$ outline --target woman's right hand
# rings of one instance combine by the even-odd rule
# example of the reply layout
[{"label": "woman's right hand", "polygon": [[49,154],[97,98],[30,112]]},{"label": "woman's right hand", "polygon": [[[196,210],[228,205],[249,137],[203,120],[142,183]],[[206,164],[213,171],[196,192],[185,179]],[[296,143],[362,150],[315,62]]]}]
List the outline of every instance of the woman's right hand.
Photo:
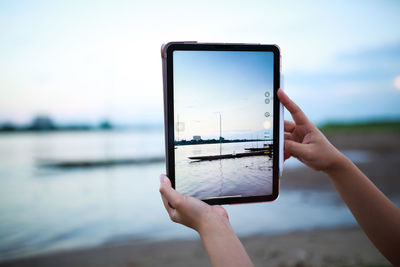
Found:
[{"label": "woman's right hand", "polygon": [[182,224],[195,230],[201,235],[209,232],[221,225],[230,226],[227,212],[222,206],[211,206],[200,200],[189,196],[182,195],[171,187],[171,183],[168,177],[162,174],[160,177],[160,191],[164,206],[168,213],[172,221]]},{"label": "woman's right hand", "polygon": [[172,221],[179,223],[194,229],[198,232],[211,261],[212,266],[230,266],[234,267],[253,266],[251,261],[243,247],[240,241],[235,234],[229,222],[228,215],[224,208],[220,206],[211,206],[196,198],[183,195],[178,192],[171,187],[171,183],[167,176],[161,174],[160,179],[161,184],[160,191],[164,206],[168,213]]},{"label": "woman's right hand", "polygon": [[330,171],[328,170],[336,168],[345,157],[343,154],[338,151],[306,116],[300,108],[284,93],[282,89],[279,89],[277,93],[280,101],[291,114],[294,122],[288,121],[284,122],[285,137],[284,146],[284,156],[285,160],[292,156],[298,159],[305,164],[315,170]]}]

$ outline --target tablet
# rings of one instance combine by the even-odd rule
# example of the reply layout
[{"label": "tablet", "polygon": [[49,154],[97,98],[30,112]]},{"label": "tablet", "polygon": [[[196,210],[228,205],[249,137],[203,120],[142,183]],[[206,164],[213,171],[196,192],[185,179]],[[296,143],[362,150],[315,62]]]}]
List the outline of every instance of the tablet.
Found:
[{"label": "tablet", "polygon": [[277,45],[180,42],[172,42],[162,46],[165,128],[167,174],[174,188],[182,194],[198,198],[210,204],[231,204],[272,201],[279,196],[279,177],[282,170],[283,160],[283,110],[276,93],[280,85],[280,51]]}]

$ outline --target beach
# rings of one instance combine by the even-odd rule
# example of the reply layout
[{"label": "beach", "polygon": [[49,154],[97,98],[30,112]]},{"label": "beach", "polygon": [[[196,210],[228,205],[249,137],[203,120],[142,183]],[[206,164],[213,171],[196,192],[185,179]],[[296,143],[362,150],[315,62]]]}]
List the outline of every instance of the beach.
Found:
[{"label": "beach", "polygon": [[[276,233],[264,233],[239,236],[255,265],[256,266],[391,266],[388,262],[372,244],[357,225],[348,227],[336,226]],[[198,238],[184,239],[171,239],[160,241],[146,239],[132,238],[121,241],[83,249],[77,249],[69,250],[19,259],[1,263],[0,266],[210,266],[208,258]],[[353,132],[351,133],[327,133],[327,137],[336,147],[349,153],[356,153],[365,152],[358,157],[362,159],[357,164],[364,173],[386,194],[398,204],[400,197],[400,180],[397,176],[400,172],[400,134],[396,132],[375,132],[369,133]],[[335,197],[334,205],[343,206],[341,199],[336,195],[335,190],[324,173],[301,167],[286,170],[281,180],[281,195],[287,194],[294,190],[306,190],[332,193]],[[264,208],[268,213],[268,204]]]},{"label": "beach", "polygon": [[[297,232],[275,235],[266,235],[245,237],[241,240],[255,266],[373,266],[390,266],[389,262],[377,251],[360,229],[356,228],[344,228],[342,229],[328,229],[303,232]],[[211,266],[207,255],[200,241],[191,241],[176,240],[160,242],[135,242],[111,246],[106,246],[76,251],[71,251],[17,261],[6,264],[0,264],[0,266],[58,266],[62,267],[73,266],[155,266]]]}]

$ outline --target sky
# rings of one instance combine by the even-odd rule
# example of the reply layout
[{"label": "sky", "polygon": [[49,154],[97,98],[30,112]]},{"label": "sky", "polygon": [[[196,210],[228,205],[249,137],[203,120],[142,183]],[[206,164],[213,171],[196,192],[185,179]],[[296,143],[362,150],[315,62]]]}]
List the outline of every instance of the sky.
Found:
[{"label": "sky", "polygon": [[[173,54],[174,94],[175,138],[190,140],[196,135],[200,135],[204,139],[219,139],[221,127],[222,137],[228,139],[250,139],[263,138],[265,132],[271,136],[273,121],[273,52],[194,51],[176,51]],[[271,116],[265,117],[267,111]],[[267,92],[270,97],[264,97]],[[267,98],[269,103],[264,102]]]},{"label": "sky", "polygon": [[394,1],[163,1],[0,1],[0,120],[26,124],[36,115],[47,114],[60,123],[97,123],[106,118],[117,124],[163,124],[162,79],[160,50],[161,44],[169,41],[192,40],[208,42],[242,42],[276,44],[281,48],[284,78],[284,89],[303,109],[313,122],[320,123],[333,120],[347,120],[400,117],[400,28],[400,1]]}]

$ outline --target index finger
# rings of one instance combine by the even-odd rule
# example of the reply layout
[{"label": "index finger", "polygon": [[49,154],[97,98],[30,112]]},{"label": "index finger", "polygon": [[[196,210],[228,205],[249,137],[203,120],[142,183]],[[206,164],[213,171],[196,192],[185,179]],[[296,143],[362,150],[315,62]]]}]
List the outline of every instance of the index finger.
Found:
[{"label": "index finger", "polygon": [[291,114],[292,117],[296,124],[304,124],[308,122],[308,119],[301,109],[286,95],[282,89],[279,89],[277,93],[278,96],[280,101]]}]

